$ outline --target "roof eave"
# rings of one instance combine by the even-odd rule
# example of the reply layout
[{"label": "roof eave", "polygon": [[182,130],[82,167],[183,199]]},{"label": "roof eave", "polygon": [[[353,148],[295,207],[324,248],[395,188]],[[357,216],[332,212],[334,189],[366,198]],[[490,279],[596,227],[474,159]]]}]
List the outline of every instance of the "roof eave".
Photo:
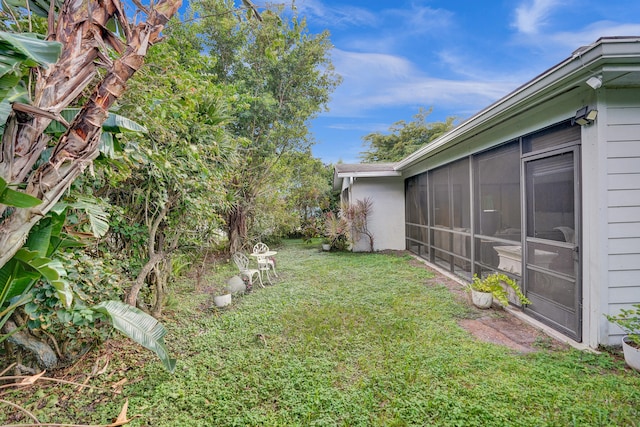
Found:
[{"label": "roof eave", "polygon": [[369,171],[365,172],[361,171],[357,172],[340,172],[335,175],[339,178],[355,177],[353,178],[362,177],[372,178],[379,177],[384,177],[401,176],[401,172],[397,170],[392,170],[390,171]]},{"label": "roof eave", "polygon": [[480,111],[458,126],[400,161],[395,165],[395,170],[402,171],[422,160],[425,155],[438,150],[469,133],[476,132],[484,126],[506,112],[517,109],[539,97],[548,95],[566,89],[578,75],[593,74],[592,69],[601,66],[609,60],[634,54],[637,58],[638,49],[623,49],[630,43],[640,43],[640,37],[633,37],[617,38],[601,38],[591,45],[577,50],[572,56],[526,83],[507,95]]}]

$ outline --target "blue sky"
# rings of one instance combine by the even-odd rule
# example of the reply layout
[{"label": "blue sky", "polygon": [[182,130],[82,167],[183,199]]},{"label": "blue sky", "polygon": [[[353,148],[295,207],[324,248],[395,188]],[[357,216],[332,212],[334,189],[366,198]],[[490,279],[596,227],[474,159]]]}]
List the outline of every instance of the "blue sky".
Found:
[{"label": "blue sky", "polygon": [[[460,0],[438,1],[421,0],[357,1],[317,0],[296,0],[295,5],[299,14],[306,17],[311,33],[329,29],[334,47],[331,60],[344,81],[331,96],[330,110],[311,122],[311,129],[317,141],[312,150],[314,155],[327,163],[355,163],[360,161],[359,155],[365,148],[361,137],[375,131],[386,132],[393,123],[402,120],[411,121],[420,108],[434,108],[428,121],[441,121],[450,115],[464,120],[566,58],[578,47],[592,43],[602,36],[640,36],[640,0]],[[259,9],[264,4],[254,1]]]}]

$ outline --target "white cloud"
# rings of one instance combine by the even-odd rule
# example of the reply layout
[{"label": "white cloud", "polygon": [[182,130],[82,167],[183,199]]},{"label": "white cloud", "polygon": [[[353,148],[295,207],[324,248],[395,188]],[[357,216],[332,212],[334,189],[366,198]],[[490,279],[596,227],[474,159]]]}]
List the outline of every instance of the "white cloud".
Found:
[{"label": "white cloud", "polygon": [[452,26],[453,20],[453,13],[443,9],[435,9],[427,7],[419,7],[415,6],[410,9],[395,9],[385,10],[384,14],[393,25],[400,30],[399,35],[409,36],[413,36],[417,34],[441,34]]},{"label": "white cloud", "polygon": [[515,23],[513,24],[519,32],[527,34],[538,34],[541,27],[545,25],[551,11],[563,3],[562,1],[556,0],[528,0],[526,4],[524,3],[517,7],[515,13]]},{"label": "white cloud", "polygon": [[550,31],[540,34],[533,38],[525,37],[519,37],[515,39],[515,44],[522,46],[526,49],[531,49],[535,51],[539,59],[547,63],[546,67],[550,66],[549,61],[559,61],[568,57],[577,49],[582,46],[586,46],[592,44],[602,37],[625,36],[634,36],[640,34],[640,23],[625,23],[609,21],[596,21],[582,28],[577,28],[569,30],[555,31]]},{"label": "white cloud", "polygon": [[640,23],[620,23],[608,21],[600,21],[591,24],[581,30],[575,31],[558,32],[550,34],[545,38],[551,45],[565,47],[574,50],[581,46],[588,45],[593,43],[602,37],[621,36],[631,36],[640,34]]},{"label": "white cloud", "polygon": [[345,6],[329,7],[317,0],[298,0],[295,4],[296,8],[301,15],[309,18],[313,17],[318,22],[330,23],[333,26],[373,26],[377,21],[376,15],[365,9],[351,6]]},{"label": "white cloud", "polygon": [[333,63],[338,74],[342,75],[344,83],[335,91],[330,107],[332,116],[356,117],[364,116],[367,112],[380,108],[406,106],[438,106],[438,108],[481,108],[500,98],[521,83],[513,81],[494,81],[474,79],[454,80],[435,78],[427,75],[408,60],[397,56],[373,53],[355,53],[336,49],[333,53]]}]

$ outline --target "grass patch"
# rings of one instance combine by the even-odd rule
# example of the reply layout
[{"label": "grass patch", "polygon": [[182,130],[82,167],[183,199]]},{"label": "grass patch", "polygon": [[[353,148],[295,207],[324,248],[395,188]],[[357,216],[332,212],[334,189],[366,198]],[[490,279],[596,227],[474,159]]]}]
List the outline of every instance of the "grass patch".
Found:
[{"label": "grass patch", "polygon": [[[189,280],[176,285],[176,308],[164,322],[168,329],[167,344],[178,359],[175,375],[168,374],[150,354],[129,352],[113,361],[98,385],[108,388],[114,382],[127,379],[120,395],[94,391],[77,392],[71,387],[52,386],[42,390],[40,395],[13,394],[13,400],[29,406],[42,422],[63,422],[108,423],[117,414],[125,399],[129,400],[129,415],[142,414],[131,426],[460,426],[500,426],[637,425],[640,418],[640,375],[625,368],[620,361],[607,354],[597,355],[570,350],[560,352],[545,344],[535,353],[522,355],[500,346],[479,342],[458,326],[457,320],[471,315],[470,308],[456,300],[445,286],[426,282],[433,277],[426,269],[412,265],[410,257],[387,254],[326,253],[313,246],[291,241],[279,248],[277,284],[235,299],[230,309],[212,309],[211,295],[198,293]],[[205,278],[215,288],[236,272],[232,265],[220,265]]]}]

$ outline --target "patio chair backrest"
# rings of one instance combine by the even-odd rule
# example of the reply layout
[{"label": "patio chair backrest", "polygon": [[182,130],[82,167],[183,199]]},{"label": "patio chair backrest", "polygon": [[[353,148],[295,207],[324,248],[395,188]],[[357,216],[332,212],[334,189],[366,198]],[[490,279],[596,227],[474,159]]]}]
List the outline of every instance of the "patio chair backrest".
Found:
[{"label": "patio chair backrest", "polygon": [[253,253],[265,253],[269,251],[269,247],[264,243],[260,242],[256,244],[255,244],[253,248]]},{"label": "patio chair backrest", "polygon": [[244,271],[248,269],[249,264],[249,260],[244,254],[240,252],[237,252],[233,254],[233,259],[235,263],[240,270],[240,271]]}]

